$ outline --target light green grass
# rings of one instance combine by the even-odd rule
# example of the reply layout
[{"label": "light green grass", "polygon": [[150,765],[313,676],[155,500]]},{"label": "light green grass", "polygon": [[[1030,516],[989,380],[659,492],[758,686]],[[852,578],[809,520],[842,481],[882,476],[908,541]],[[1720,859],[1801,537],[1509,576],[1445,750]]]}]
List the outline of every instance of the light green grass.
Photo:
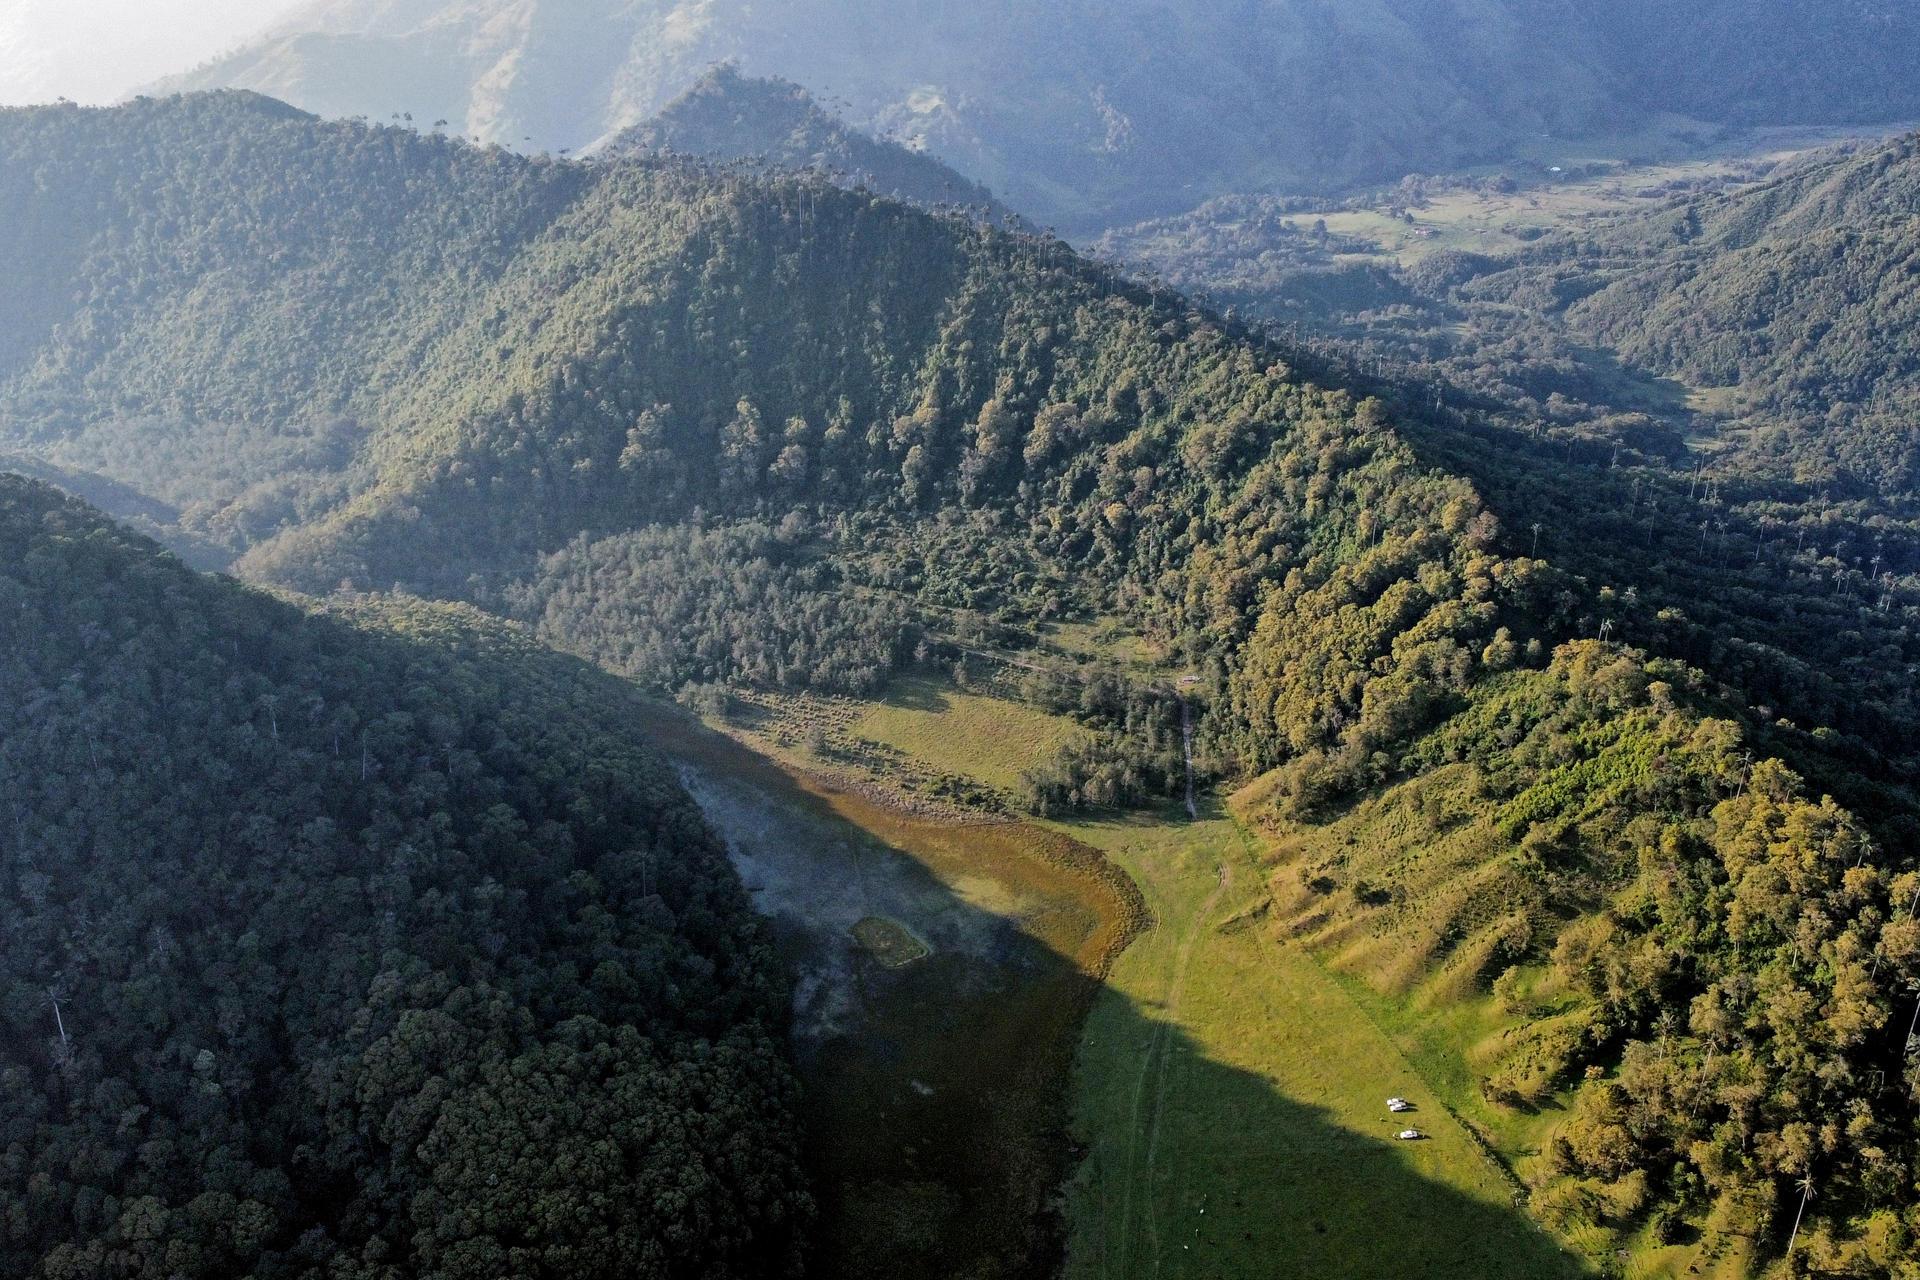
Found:
[{"label": "light green grass", "polygon": [[851,733],[886,744],[942,772],[964,775],[1003,791],[1017,790],[1023,772],[1046,762],[1083,732],[1072,721],[1004,700],[961,691],[950,684],[921,676],[897,681],[885,701],[866,705],[848,727]]},{"label": "light green grass", "polygon": [[[1894,127],[1763,128],[1726,133],[1694,121],[1668,116],[1644,130],[1576,141],[1548,138],[1531,140],[1516,158],[1540,167],[1562,166],[1569,175],[1565,180],[1532,178],[1516,192],[1447,191],[1413,211],[1414,225],[1389,217],[1385,208],[1327,213],[1324,218],[1330,232],[1372,244],[1373,252],[1349,256],[1349,260],[1379,259],[1407,266],[1444,249],[1506,255],[1528,244],[1528,234],[1576,226],[1587,221],[1658,208],[1672,198],[1661,189],[1670,183],[1714,183],[1742,177],[1756,163],[1783,163],[1844,141],[1893,135]],[[1465,170],[1462,176],[1489,177],[1502,173],[1527,175],[1525,167],[1487,165]],[[1597,176],[1571,177],[1572,173],[1591,164],[1608,170]],[[1296,221],[1309,225],[1313,219],[1305,214]]]},{"label": "light green grass", "polygon": [[[1189,825],[1169,819],[1069,826],[1068,831],[1115,857],[1143,888],[1158,923],[1120,959],[1086,1027],[1078,1063],[1076,1129],[1088,1155],[1069,1191],[1069,1280],[1132,1277],[1380,1276],[1545,1277],[1581,1274],[1581,1266],[1515,1207],[1512,1183],[1449,1113],[1406,1055],[1304,950],[1275,940],[1263,917],[1261,875],[1236,824],[1223,816]],[[1391,1135],[1409,1122],[1432,1136],[1423,1143],[1397,1143]],[[1383,1105],[1389,1095],[1406,1096],[1419,1110],[1393,1117]]]}]

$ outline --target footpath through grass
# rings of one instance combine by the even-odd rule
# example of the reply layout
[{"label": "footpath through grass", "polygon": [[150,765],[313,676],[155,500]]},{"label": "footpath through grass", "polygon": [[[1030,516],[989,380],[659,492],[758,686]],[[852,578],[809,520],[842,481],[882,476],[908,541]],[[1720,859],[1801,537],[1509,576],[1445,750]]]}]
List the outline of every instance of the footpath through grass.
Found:
[{"label": "footpath through grass", "polygon": [[[1078,1062],[1076,1128],[1087,1155],[1069,1190],[1068,1280],[1133,1277],[1547,1277],[1583,1274],[1583,1268],[1516,1207],[1512,1184],[1432,1094],[1418,1072],[1348,993],[1303,950],[1277,942],[1265,925],[1262,880],[1238,826],[1216,809],[1195,824],[1180,816],[1069,825],[1068,831],[1117,860],[1141,886],[1158,923],[1119,960],[1083,1031]],[[1388,1096],[1404,1096],[1417,1108],[1397,1117],[1385,1109]],[[1402,1143],[1392,1135],[1413,1125],[1429,1137]]]}]

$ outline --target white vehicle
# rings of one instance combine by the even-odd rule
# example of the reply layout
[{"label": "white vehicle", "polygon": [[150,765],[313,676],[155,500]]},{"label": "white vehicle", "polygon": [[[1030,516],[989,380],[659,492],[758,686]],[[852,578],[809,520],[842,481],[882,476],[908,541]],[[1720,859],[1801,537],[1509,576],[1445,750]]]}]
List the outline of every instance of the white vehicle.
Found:
[{"label": "white vehicle", "polygon": [[1396,1136],[1397,1140],[1408,1141],[1424,1140],[1426,1136],[1422,1131],[1412,1128],[1400,1131]]},{"label": "white vehicle", "polygon": [[1387,1100],[1387,1105],[1390,1112],[1399,1113],[1410,1111],[1414,1109],[1412,1105],[1408,1100],[1398,1097],[1392,1097]]}]

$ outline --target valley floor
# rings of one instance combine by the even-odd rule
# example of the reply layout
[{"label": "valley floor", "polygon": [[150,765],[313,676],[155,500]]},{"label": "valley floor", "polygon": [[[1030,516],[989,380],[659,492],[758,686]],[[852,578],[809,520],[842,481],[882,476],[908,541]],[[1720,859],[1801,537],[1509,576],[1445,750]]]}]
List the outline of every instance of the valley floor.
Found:
[{"label": "valley floor", "polygon": [[[1077,1280],[1135,1277],[1387,1276],[1544,1277],[1584,1272],[1515,1205],[1516,1188],[1355,1000],[1302,949],[1275,940],[1268,920],[1264,875],[1240,826],[1216,806],[1192,824],[1174,817],[1078,826],[1075,833],[1107,851],[1141,886],[1158,923],[1116,965],[1082,1036],[1077,1083],[1076,1128],[1087,1154],[1069,1192],[1069,1276]],[[1385,1106],[1388,1096],[1408,1098],[1415,1110],[1395,1116]],[[1393,1136],[1410,1126],[1426,1137],[1404,1143]]]},{"label": "valley floor", "polygon": [[[802,1051],[819,1123],[861,1135],[827,1150],[828,1245],[842,1274],[884,1274],[880,1258],[948,1257],[940,1275],[995,1276],[1054,1272],[1062,1236],[1071,1280],[1170,1277],[1575,1276],[1587,1268],[1517,1207],[1518,1188],[1349,989],[1302,947],[1280,940],[1271,921],[1265,869],[1247,832],[1216,799],[1190,821],[1183,808],[1062,823],[980,822],[902,794],[905,805],[875,802],[892,788],[966,777],[992,792],[1074,732],[1026,707],[929,680],[912,680],[883,703],[778,702],[697,743],[679,730],[673,747],[695,761],[694,791],[732,842],[764,910],[810,919],[801,958]],[[1001,1250],[953,1205],[990,1193],[981,1178],[997,1159],[1005,1164],[991,1202],[1001,1211],[1026,1203],[1044,1220],[1024,1256]],[[892,974],[848,943],[849,929],[879,916],[932,943],[935,956]],[[1048,843],[1105,855],[1144,895],[1144,929],[1108,885],[1048,861]],[[1067,1176],[1063,1224],[1035,1196],[1034,1174],[1050,1167]],[[770,900],[781,863],[815,894]],[[821,982],[853,992],[858,1008],[820,993]],[[1387,1097],[1406,1096],[1416,1110],[1390,1115]],[[988,963],[940,969],[968,950]],[[796,869],[795,849],[829,861]],[[821,1010],[838,1010],[842,1025],[823,1028]],[[815,724],[845,726],[823,740]],[[885,760],[878,772],[848,762]],[[1395,1140],[1410,1125],[1424,1138]]]},{"label": "valley floor", "polygon": [[664,707],[652,729],[729,851],[796,979],[794,1035],[805,1095],[802,1111],[821,1214],[811,1272],[847,1280],[904,1275],[1044,1278],[1058,1274],[1063,1235],[1056,1193],[1072,1167],[1067,1146],[1075,1040],[1111,961],[1146,924],[1136,891],[1089,847],[1038,825],[887,804],[874,784],[814,762],[759,735],[724,736]]}]

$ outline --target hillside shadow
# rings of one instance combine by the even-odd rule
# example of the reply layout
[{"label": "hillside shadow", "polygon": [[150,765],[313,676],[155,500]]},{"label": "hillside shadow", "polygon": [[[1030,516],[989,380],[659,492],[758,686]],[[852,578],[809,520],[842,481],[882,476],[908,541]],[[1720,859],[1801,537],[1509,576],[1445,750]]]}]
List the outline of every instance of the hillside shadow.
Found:
[{"label": "hillside shadow", "polygon": [[1678,380],[1659,373],[1643,365],[1628,362],[1613,347],[1568,343],[1568,350],[1590,383],[1604,392],[1611,407],[1621,411],[1637,411],[1679,422],[1689,421],[1694,414],[1690,387]]},{"label": "hillside shadow", "polygon": [[922,678],[910,678],[893,680],[885,690],[884,705],[920,712],[939,713],[950,709],[951,703],[940,685],[933,680]]},{"label": "hillside shadow", "polygon": [[[729,849],[796,976],[795,1037],[805,1096],[807,1156],[821,1210],[811,1274],[844,1279],[1037,1280],[1062,1274],[1067,1238],[1064,1189],[1072,1179],[1080,1220],[1075,1276],[1545,1277],[1582,1274],[1517,1208],[1470,1197],[1421,1174],[1425,1153],[1390,1136],[1408,1121],[1387,1115],[1383,1099],[1416,1083],[1382,1077],[1378,1132],[1357,1132],[1277,1090],[1271,1081],[1212,1059],[1158,1011],[1131,1003],[1100,979],[1137,917],[1109,879],[1089,874],[1061,837],[1017,824],[960,826],[856,807],[865,802],[785,770],[734,742],[679,720],[656,733]],[[1075,1057],[1096,1000],[1103,1002],[1099,1029],[1140,1044],[1137,1123],[1075,1149],[1071,1132]],[[898,922],[932,945],[933,955],[896,969],[852,940],[850,925],[869,916]]]},{"label": "hillside shadow", "polygon": [[[1444,1127],[1441,1113],[1391,1115],[1382,1104],[1391,1091],[1424,1087],[1383,1067],[1377,1092],[1378,1121],[1365,1131],[1344,1124],[1326,1109],[1287,1096],[1269,1080],[1224,1063],[1147,1011],[1134,1008],[1122,1022],[1122,1035],[1163,1038],[1159,1059],[1146,1062],[1149,1091],[1165,1086],[1164,1110],[1119,1141],[1098,1142],[1076,1174],[1101,1220],[1081,1236],[1087,1246],[1075,1274],[1110,1278],[1263,1276],[1347,1280],[1411,1277],[1459,1277],[1463,1280],[1540,1280],[1589,1274],[1514,1205],[1470,1196],[1421,1171],[1447,1145],[1470,1140]],[[1441,1136],[1403,1144],[1392,1136],[1404,1127],[1441,1128]],[[1186,1141],[1169,1141],[1169,1126],[1186,1130]]]},{"label": "hillside shadow", "polygon": [[162,544],[195,570],[223,573],[232,564],[233,552],[184,527],[181,510],[117,479],[50,462],[0,441],[0,474],[15,474],[43,483],[93,506],[111,518]]}]

